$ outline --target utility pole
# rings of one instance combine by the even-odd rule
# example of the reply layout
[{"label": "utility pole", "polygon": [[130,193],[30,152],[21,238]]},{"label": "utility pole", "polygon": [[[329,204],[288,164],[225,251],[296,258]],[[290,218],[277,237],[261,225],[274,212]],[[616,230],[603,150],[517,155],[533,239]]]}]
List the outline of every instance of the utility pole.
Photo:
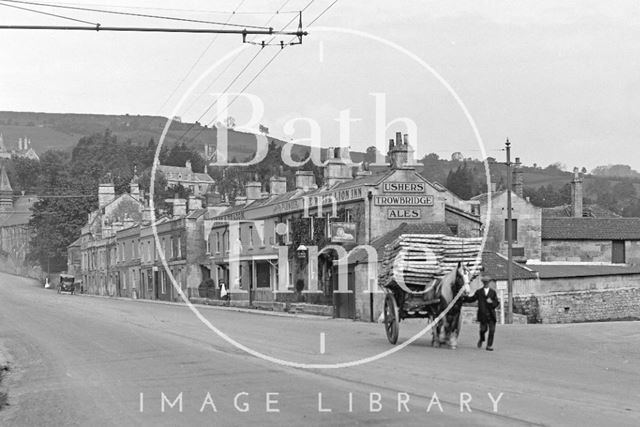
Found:
[{"label": "utility pole", "polygon": [[511,146],[508,137],[505,144],[506,148],[507,182],[507,225],[506,229],[507,249],[507,256],[508,260],[507,269],[507,291],[508,295],[507,304],[507,324],[513,324],[513,318],[512,307],[513,305],[513,277],[512,267],[513,259],[512,248],[513,244],[512,239],[513,239],[512,232],[513,228],[512,217],[512,175],[510,155],[510,150]]}]

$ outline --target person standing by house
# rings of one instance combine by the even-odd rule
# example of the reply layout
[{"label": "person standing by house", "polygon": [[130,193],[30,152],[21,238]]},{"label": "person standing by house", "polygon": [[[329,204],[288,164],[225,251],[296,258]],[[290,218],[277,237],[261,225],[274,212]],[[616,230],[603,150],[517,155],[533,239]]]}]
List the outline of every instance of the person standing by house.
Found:
[{"label": "person standing by house", "polygon": [[490,276],[484,274],[481,278],[484,287],[479,289],[471,296],[463,298],[463,302],[473,302],[477,301],[478,305],[477,316],[477,321],[480,323],[479,340],[476,347],[481,348],[482,344],[485,340],[485,335],[488,329],[488,336],[486,348],[487,351],[493,351],[493,344],[496,322],[496,316],[495,309],[499,304],[496,291],[489,286],[493,280]]}]

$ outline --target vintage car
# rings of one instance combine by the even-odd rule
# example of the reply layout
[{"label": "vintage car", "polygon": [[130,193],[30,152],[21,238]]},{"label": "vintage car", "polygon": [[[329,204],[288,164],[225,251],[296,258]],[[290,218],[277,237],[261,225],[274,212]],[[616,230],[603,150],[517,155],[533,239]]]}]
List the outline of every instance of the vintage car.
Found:
[{"label": "vintage car", "polygon": [[61,274],[59,284],[57,289],[58,293],[67,292],[73,295],[75,292],[75,280],[74,276],[66,274]]}]

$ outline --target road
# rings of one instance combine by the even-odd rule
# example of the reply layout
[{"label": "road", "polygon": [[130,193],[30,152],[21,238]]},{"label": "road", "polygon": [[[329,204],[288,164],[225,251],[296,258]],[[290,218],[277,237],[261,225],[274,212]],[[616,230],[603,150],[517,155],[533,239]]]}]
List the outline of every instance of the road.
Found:
[{"label": "road", "polygon": [[[627,322],[563,325],[498,326],[494,353],[476,349],[476,326],[466,324],[457,350],[431,348],[425,336],[398,352],[371,363],[339,369],[307,369],[287,367],[255,357],[231,345],[206,327],[186,306],[84,296],[61,295],[41,288],[32,281],[0,273],[0,340],[12,360],[12,370],[2,387],[8,389],[10,406],[0,412],[0,426],[117,425],[218,425],[222,426],[377,425],[507,425],[640,425],[640,322]],[[367,357],[391,349],[381,325],[334,319],[264,315],[206,307],[200,312],[213,325],[250,348],[281,359],[303,363],[337,363]],[[401,342],[423,327],[424,323],[401,323]],[[321,349],[320,334],[325,336],[324,353]]]}]

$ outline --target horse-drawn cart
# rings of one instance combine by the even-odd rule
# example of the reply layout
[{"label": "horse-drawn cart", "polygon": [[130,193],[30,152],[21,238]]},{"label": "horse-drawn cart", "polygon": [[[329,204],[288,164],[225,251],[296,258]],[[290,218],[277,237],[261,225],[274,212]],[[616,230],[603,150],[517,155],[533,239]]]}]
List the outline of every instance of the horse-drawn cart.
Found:
[{"label": "horse-drawn cart", "polygon": [[[403,319],[419,318],[435,320],[458,294],[463,286],[467,286],[480,269],[479,255],[482,238],[465,238],[436,235],[405,234],[400,236],[392,243],[386,246],[379,281],[385,292],[383,315],[386,335],[391,344],[396,344],[399,336],[399,324]],[[440,321],[435,332],[439,333]],[[437,336],[434,332],[434,345]]]}]

